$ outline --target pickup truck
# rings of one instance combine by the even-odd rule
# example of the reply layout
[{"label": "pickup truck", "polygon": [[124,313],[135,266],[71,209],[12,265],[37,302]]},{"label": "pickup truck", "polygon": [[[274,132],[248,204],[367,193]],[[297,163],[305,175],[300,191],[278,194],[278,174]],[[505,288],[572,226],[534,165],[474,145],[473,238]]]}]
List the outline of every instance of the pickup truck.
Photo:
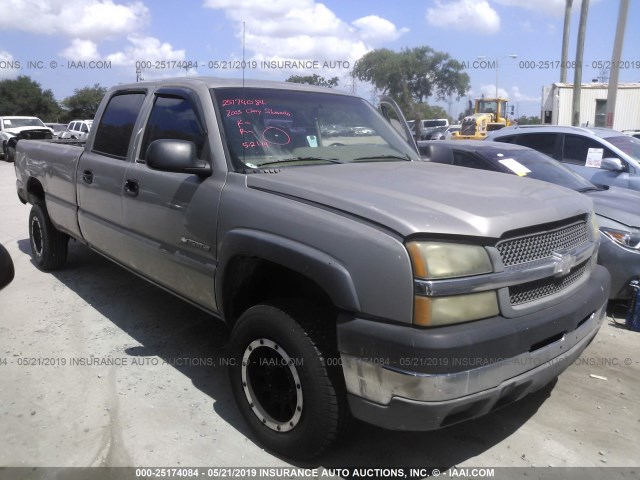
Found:
[{"label": "pickup truck", "polygon": [[[85,145],[19,141],[15,166],[19,200],[32,204],[28,230],[35,263],[44,271],[64,266],[69,237],[83,243],[117,263],[230,324],[230,386],[241,413],[260,444],[288,457],[311,458],[321,453],[345,432],[354,417],[392,430],[434,430],[483,415],[519,399],[553,380],[579,356],[596,334],[604,318],[610,280],[607,271],[596,263],[599,234],[590,200],[574,192],[539,181],[421,162],[404,120],[390,103],[381,104],[381,113],[359,96],[298,84],[194,77],[111,87],[101,104]],[[328,125],[370,129],[371,135],[322,137]]]},{"label": "pickup truck", "polygon": [[53,130],[45,125],[38,117],[16,116],[4,116],[0,118],[0,139],[1,151],[4,161],[8,162],[13,161],[16,145],[19,140],[24,139],[49,139],[53,138]]}]

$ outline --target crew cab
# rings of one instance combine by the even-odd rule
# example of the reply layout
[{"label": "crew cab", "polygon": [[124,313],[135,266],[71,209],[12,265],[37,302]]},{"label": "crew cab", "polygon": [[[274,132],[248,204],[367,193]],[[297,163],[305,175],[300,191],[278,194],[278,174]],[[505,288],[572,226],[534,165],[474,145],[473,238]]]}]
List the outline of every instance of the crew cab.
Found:
[{"label": "crew cab", "polygon": [[[422,162],[401,113],[385,100],[378,111],[362,98],[329,89],[289,83],[192,77],[115,86],[106,92],[85,145],[20,141],[15,162],[18,197],[31,205],[29,232],[34,261],[43,271],[64,267],[70,237],[231,325],[229,384],[240,411],[259,443],[280,454],[301,459],[316,456],[345,432],[350,416],[393,430],[432,430],[479,416],[517,400],[550,382],[574,361],[595,336],[603,320],[610,280],[607,271],[596,263],[598,232],[590,200],[574,192],[539,181]],[[335,124],[369,129],[369,135],[323,135]]]}]

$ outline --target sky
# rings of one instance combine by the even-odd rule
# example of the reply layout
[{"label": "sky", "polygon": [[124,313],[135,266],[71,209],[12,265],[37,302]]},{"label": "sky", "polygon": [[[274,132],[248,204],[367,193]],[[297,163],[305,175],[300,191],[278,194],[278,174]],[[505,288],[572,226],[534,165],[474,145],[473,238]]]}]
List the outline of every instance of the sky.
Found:
[{"label": "sky", "polygon": [[[351,81],[348,73],[358,59],[373,49],[385,48],[397,51],[426,45],[464,63],[471,82],[468,98],[496,95],[496,78],[499,94],[508,96],[517,115],[539,116],[542,87],[560,80],[560,62],[565,0],[557,0],[199,0],[167,1],[155,0],[0,0],[0,80],[26,75],[53,92],[58,102],[73,94],[75,89],[98,84],[104,87],[136,81],[137,75],[147,80],[163,77],[196,75],[241,77],[242,58],[246,59],[244,77],[284,81],[290,75],[318,74],[326,78],[340,77],[339,89],[350,90],[370,100],[376,96],[370,84]],[[618,0],[590,0],[585,42],[583,83],[602,76],[602,65],[610,64],[619,10]],[[630,0],[619,82],[640,82],[640,0]],[[575,60],[581,0],[573,0],[569,60]],[[454,119],[466,107],[467,97],[446,101],[428,100],[442,106]],[[569,68],[567,79],[573,83],[574,70]],[[286,62],[298,61],[293,69]]]}]

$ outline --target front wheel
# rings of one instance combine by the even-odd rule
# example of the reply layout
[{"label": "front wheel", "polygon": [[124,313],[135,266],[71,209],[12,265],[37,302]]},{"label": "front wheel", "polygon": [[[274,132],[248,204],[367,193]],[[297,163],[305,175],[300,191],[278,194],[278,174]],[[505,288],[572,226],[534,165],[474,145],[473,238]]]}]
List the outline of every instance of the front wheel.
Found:
[{"label": "front wheel", "polygon": [[233,329],[230,340],[232,356],[230,378],[233,394],[243,416],[261,444],[276,452],[293,458],[308,459],[318,455],[332,444],[342,432],[348,415],[343,383],[340,376],[337,358],[324,356],[333,351],[325,336],[313,332],[318,330],[318,319],[313,319],[302,309],[284,305],[256,305],[242,314]]},{"label": "front wheel", "polygon": [[32,251],[32,256],[38,268],[44,271],[50,271],[58,269],[63,266],[66,261],[68,249],[68,236],[55,228],[48,215],[46,208],[43,204],[33,204],[29,218],[29,228],[30,240]]}]

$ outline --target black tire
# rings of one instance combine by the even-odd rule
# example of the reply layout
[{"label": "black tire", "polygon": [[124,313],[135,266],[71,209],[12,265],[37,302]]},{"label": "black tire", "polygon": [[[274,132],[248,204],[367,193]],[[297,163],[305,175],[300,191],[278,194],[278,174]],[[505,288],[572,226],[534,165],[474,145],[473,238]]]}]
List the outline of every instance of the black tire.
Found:
[{"label": "black tire", "polygon": [[345,391],[337,355],[327,339],[317,328],[319,319],[310,318],[309,312],[290,302],[271,305],[259,305],[252,307],[243,313],[232,330],[230,342],[232,356],[230,378],[233,394],[243,416],[259,442],[268,449],[288,457],[300,459],[309,459],[317,456],[333,444],[344,431],[349,417]]},{"label": "black tire", "polygon": [[33,204],[29,218],[29,232],[32,251],[32,257],[40,270],[47,271],[52,271],[61,268],[65,263],[67,258],[69,237],[55,228],[49,217],[44,204]]}]

